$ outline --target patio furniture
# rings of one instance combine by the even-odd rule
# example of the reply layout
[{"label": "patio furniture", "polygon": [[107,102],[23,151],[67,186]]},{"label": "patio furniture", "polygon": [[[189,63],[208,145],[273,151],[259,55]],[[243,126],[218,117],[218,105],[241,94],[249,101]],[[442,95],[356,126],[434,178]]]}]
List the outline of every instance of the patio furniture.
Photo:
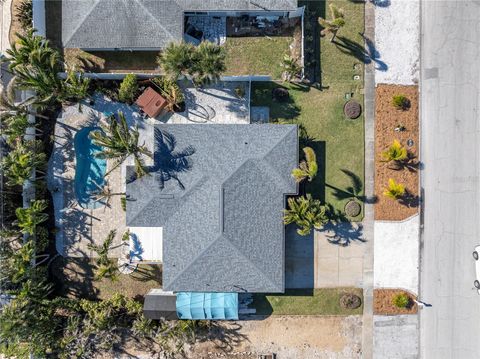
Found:
[{"label": "patio furniture", "polygon": [[156,118],[160,114],[167,104],[167,100],[152,88],[148,87],[139,97],[136,102],[142,111],[152,118]]}]

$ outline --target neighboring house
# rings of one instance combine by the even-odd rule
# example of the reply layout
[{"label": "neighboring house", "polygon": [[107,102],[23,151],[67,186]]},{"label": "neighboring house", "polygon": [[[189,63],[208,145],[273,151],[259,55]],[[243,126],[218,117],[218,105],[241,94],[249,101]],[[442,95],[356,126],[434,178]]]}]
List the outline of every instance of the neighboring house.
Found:
[{"label": "neighboring house", "polygon": [[[226,293],[285,292],[285,241],[283,218],[286,196],[297,194],[297,186],[290,172],[298,165],[298,139],[297,126],[269,124],[255,125],[193,125],[156,125],[155,130],[155,164],[150,170],[150,175],[135,180],[132,167],[127,167],[127,223],[133,234],[149,228],[156,243],[163,248],[162,258],[163,266],[162,282],[164,291],[183,292],[222,292]],[[175,160],[183,149],[189,150],[192,155]],[[142,239],[139,235],[137,247],[142,249]],[[151,242],[152,235],[146,239]]]},{"label": "neighboring house", "polygon": [[101,50],[160,50],[173,41],[180,41],[184,39],[185,25],[185,17],[190,16],[236,17],[245,15],[284,18],[299,17],[303,16],[303,8],[299,8],[296,0],[164,0],[130,0],[126,1],[110,0],[62,0],[61,14],[62,18],[61,33],[63,48],[79,48],[90,51]]}]

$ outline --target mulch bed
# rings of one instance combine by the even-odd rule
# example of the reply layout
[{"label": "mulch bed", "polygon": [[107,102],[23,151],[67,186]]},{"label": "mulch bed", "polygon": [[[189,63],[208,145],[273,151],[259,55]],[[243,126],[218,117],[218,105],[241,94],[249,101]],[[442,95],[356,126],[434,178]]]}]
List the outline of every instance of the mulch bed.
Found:
[{"label": "mulch bed", "polygon": [[[419,136],[418,105],[418,86],[383,85],[379,85],[376,89],[375,120],[375,193],[376,197],[375,220],[404,220],[419,212],[419,176],[418,169],[410,171],[407,169],[395,170],[388,168],[389,164],[382,162],[382,153],[392,144],[394,140],[398,140],[404,146],[416,157],[418,157]],[[393,200],[384,196],[383,192],[388,185],[389,178],[393,178],[396,182],[404,185],[409,196],[404,200]],[[392,96],[400,94],[405,95],[410,101],[410,108],[406,110],[397,110],[392,103]],[[405,127],[404,131],[394,131],[400,125]],[[414,142],[412,146],[407,146],[407,142],[410,138]],[[418,162],[418,158],[414,160]]]},{"label": "mulch bed", "polygon": [[[412,301],[417,298],[410,293],[400,289],[388,289],[374,289],[374,314],[381,315],[393,315],[412,314],[416,314],[418,310],[418,305]],[[392,302],[394,296],[400,293],[404,293],[408,295],[411,299],[411,305],[407,308],[399,308],[395,306]]]}]

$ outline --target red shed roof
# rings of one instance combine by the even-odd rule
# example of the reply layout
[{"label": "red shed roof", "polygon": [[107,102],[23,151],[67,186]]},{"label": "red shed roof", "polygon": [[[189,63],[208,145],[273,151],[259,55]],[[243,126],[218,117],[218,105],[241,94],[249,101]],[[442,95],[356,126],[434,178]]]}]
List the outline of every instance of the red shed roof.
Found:
[{"label": "red shed roof", "polygon": [[136,103],[141,109],[144,112],[150,117],[154,118],[158,116],[161,112],[163,108],[165,108],[167,104],[167,100],[152,88],[148,87],[139,97],[136,102]]}]

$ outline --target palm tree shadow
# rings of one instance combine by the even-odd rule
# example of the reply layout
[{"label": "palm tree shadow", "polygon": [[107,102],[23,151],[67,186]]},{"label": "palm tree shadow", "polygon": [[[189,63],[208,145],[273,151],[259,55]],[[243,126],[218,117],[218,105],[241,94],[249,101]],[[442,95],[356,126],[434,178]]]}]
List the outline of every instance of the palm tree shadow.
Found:
[{"label": "palm tree shadow", "polygon": [[363,182],[360,177],[351,171],[346,169],[340,169],[344,174],[349,177],[351,184],[347,187],[343,189],[334,186],[327,183],[325,185],[333,190],[333,195],[336,199],[340,200],[347,199],[356,199],[364,203],[375,203],[379,200],[376,196],[368,197],[363,194],[364,189],[363,186]]},{"label": "palm tree shadow", "polygon": [[344,214],[340,211],[335,209],[331,204],[326,204],[328,216],[331,219],[320,231],[325,233],[325,235],[329,243],[345,247],[350,245],[353,242],[359,242],[363,243],[367,242],[363,235],[363,224],[361,223],[350,222]]},{"label": "palm tree shadow", "polygon": [[362,34],[360,34],[364,39],[366,47],[362,45],[345,37],[341,36],[337,36],[338,42],[337,40],[333,41],[333,42],[341,52],[349,55],[354,57],[365,64],[375,63],[375,69],[384,72],[388,70],[388,65],[380,59],[381,55],[375,47],[374,43],[368,38]]}]

